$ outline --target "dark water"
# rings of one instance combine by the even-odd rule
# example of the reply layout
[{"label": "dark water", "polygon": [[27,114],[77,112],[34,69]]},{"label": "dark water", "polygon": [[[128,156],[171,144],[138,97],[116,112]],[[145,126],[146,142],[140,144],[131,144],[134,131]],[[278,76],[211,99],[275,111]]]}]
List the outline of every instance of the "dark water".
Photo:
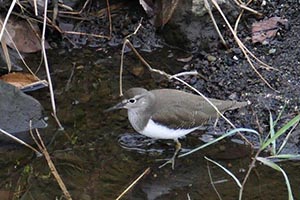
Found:
[{"label": "dark water", "polygon": [[[108,53],[97,52],[93,50],[79,50],[66,53],[49,52],[49,62],[51,66],[56,98],[56,102],[59,118],[66,131],[57,131],[57,126],[51,116],[51,106],[47,88],[31,94],[42,103],[45,109],[45,115],[49,116],[49,125],[46,129],[40,130],[47,144],[48,150],[57,169],[73,198],[86,200],[93,199],[115,199],[143,172],[150,167],[150,171],[122,199],[189,199],[218,199],[211,185],[208,173],[209,168],[215,186],[223,199],[237,199],[239,189],[233,180],[218,167],[207,162],[203,156],[209,156],[229,169],[242,181],[251,160],[248,147],[228,141],[223,141],[208,148],[177,160],[175,171],[169,166],[157,169],[162,162],[156,160],[172,156],[174,148],[171,141],[154,141],[134,133],[128,122],[124,111],[106,113],[102,111],[118,102],[119,82],[118,84],[120,55],[119,49]],[[18,147],[1,151],[0,161],[1,171],[1,186],[0,193],[1,199],[62,199],[62,193],[57,183],[52,175],[44,158],[38,158],[31,151],[24,147]],[[245,187],[244,199],[287,199],[287,192],[283,177],[280,173],[258,163]],[[125,59],[124,87],[141,86],[149,88],[164,87],[168,85],[166,81],[158,83],[142,66],[136,57],[129,55]],[[299,163],[293,162],[280,164],[286,171],[290,179],[296,199],[300,196],[299,189],[300,180]],[[204,144],[199,140],[200,133],[193,133],[181,142],[185,151]],[[160,66],[161,61],[158,56],[166,58],[167,51],[162,51],[146,55],[154,66]],[[177,73],[176,69],[169,67],[177,65],[170,60],[164,60],[164,69],[170,73]],[[39,73],[43,77],[43,70]]]}]

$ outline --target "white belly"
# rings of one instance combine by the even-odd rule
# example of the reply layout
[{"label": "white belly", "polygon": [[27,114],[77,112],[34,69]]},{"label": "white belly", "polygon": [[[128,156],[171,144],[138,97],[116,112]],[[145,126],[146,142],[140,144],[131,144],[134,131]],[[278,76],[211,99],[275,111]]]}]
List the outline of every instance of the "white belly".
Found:
[{"label": "white belly", "polygon": [[189,129],[169,129],[165,127],[155,123],[154,121],[150,119],[146,126],[140,133],[148,137],[158,139],[176,139],[182,137],[191,132],[197,129],[198,127],[193,128]]}]

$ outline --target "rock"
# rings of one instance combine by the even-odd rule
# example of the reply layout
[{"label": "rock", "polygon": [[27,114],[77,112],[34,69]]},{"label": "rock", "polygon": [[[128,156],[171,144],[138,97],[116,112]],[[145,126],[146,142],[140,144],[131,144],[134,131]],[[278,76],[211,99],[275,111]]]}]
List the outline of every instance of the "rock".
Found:
[{"label": "rock", "polygon": [[[15,87],[0,80],[0,124],[0,128],[13,135],[23,140],[27,140],[32,138],[28,132],[30,129],[30,120],[32,120],[32,128],[43,128],[47,126],[46,122],[42,118],[42,111],[43,109],[41,105],[37,100],[30,96],[24,93],[20,90]],[[4,135],[0,133],[0,141],[12,141],[11,139]]]}]

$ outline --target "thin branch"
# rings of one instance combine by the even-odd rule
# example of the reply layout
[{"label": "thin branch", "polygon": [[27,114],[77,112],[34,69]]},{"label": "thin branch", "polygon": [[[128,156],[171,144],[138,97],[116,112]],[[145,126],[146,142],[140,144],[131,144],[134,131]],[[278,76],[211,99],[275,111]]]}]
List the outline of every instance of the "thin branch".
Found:
[{"label": "thin branch", "polygon": [[208,0],[204,0],[204,5],[209,14],[215,28],[221,40],[221,41],[226,48],[227,46],[227,45],[224,38],[223,37],[219,28],[214,17],[210,6],[208,2]]},{"label": "thin branch", "polygon": [[144,172],[129,185],[116,199],[116,200],[120,200],[135,184],[144,176],[150,172],[150,167],[148,167]]},{"label": "thin branch", "polygon": [[45,36],[47,16],[46,17],[47,12],[47,8],[48,0],[45,0],[44,8],[44,12],[43,25],[41,43],[42,49],[42,53],[44,58],[45,68],[47,75],[48,82],[49,86],[50,95],[52,107],[53,112],[52,115],[56,121],[59,127],[59,129],[63,130],[64,129],[61,124],[57,116],[57,114],[55,100],[53,88],[51,77],[49,69],[48,61],[46,52],[45,47]]},{"label": "thin branch", "polygon": [[16,3],[16,0],[13,0],[8,11],[8,13],[7,13],[4,21],[3,24],[0,34],[0,40],[1,42],[4,32],[4,30],[7,28],[5,28],[7,24],[9,18],[14,7]]},{"label": "thin branch", "polygon": [[56,180],[62,191],[64,195],[67,200],[72,200],[72,198],[58,172],[52,160],[42,139],[38,131],[38,129],[35,129],[36,135],[38,136],[39,142],[33,134],[32,129],[30,129],[30,133],[33,139],[40,150],[43,154],[46,160],[50,170]]},{"label": "thin branch", "polygon": [[35,152],[38,154],[36,155],[41,155],[41,152],[40,152],[35,148],[28,144],[16,137],[11,134],[0,128],[0,132],[1,132],[7,136],[11,138],[17,142],[29,148]]},{"label": "thin branch", "polygon": [[215,185],[212,178],[211,172],[208,161],[207,162],[207,166],[208,174],[210,181],[211,185],[213,189],[217,195],[219,199],[220,200],[222,200],[222,198],[217,189],[215,186]]}]

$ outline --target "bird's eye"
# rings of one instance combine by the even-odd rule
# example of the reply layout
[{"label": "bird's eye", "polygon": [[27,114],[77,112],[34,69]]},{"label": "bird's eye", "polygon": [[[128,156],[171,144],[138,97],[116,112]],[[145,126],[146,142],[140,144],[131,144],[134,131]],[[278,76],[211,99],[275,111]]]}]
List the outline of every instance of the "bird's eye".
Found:
[{"label": "bird's eye", "polygon": [[128,102],[133,104],[134,103],[136,102],[136,99],[132,98],[133,99],[129,99]]}]

